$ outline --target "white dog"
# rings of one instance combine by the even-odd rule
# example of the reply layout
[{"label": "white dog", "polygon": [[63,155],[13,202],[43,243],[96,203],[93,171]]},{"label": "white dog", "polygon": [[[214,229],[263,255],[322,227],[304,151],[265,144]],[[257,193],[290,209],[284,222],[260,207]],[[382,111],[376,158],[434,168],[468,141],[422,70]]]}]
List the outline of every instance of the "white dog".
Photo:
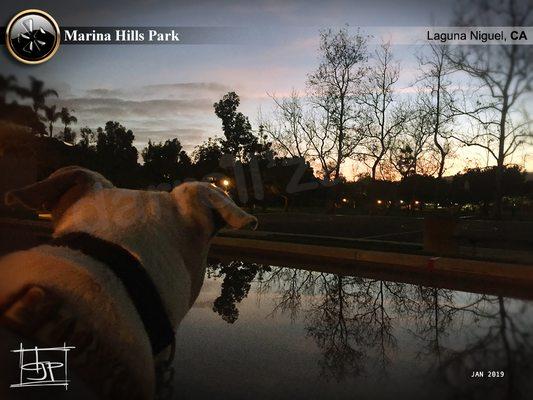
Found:
[{"label": "white dog", "polygon": [[242,228],[257,225],[257,219],[237,207],[223,191],[208,183],[184,183],[170,192],[140,191],[116,188],[99,173],[75,166],[59,169],[46,179],[5,195],[8,205],[18,202],[34,210],[51,210],[55,242],[7,255],[0,260],[0,323],[38,342],[52,346],[71,345],[77,347],[71,353],[69,362],[100,398],[135,399],[152,399],[155,392],[154,356],[164,354],[163,347],[168,353],[168,325],[174,331],[195,300],[202,285],[210,240],[222,224]]}]

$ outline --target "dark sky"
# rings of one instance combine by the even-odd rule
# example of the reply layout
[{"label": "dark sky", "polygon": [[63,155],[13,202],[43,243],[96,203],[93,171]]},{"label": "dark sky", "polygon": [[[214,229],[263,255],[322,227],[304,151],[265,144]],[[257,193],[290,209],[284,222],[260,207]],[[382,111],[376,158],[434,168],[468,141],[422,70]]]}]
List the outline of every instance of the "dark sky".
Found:
[{"label": "dark sky", "polygon": [[[61,26],[221,26],[246,28],[249,43],[245,45],[84,45],[62,45],[53,59],[39,66],[24,66],[10,59],[5,51],[1,54],[0,73],[15,73],[23,83],[29,74],[42,79],[60,92],[59,106],[67,106],[75,110],[80,126],[97,127],[114,118],[135,131],[138,146],[142,147],[150,139],[158,141],[177,136],[189,150],[206,138],[220,133],[220,124],[213,112],[212,104],[229,90],[235,90],[242,97],[242,110],[255,122],[259,107],[266,114],[273,106],[267,93],[283,96],[293,89],[304,90],[307,74],[317,66],[318,33],[321,28],[342,26],[361,27],[364,33],[377,35],[376,43],[384,28],[392,41],[414,27],[449,25],[455,1],[446,0],[430,2],[421,0],[321,1],[310,0],[288,1],[159,1],[155,0],[131,1],[88,1],[84,0],[54,1],[32,1],[31,6],[49,12]],[[403,64],[399,89],[408,92],[416,74],[415,55],[420,46],[403,44],[394,47],[396,57]],[[4,26],[11,16],[21,10],[21,1],[1,0],[0,9]]]}]

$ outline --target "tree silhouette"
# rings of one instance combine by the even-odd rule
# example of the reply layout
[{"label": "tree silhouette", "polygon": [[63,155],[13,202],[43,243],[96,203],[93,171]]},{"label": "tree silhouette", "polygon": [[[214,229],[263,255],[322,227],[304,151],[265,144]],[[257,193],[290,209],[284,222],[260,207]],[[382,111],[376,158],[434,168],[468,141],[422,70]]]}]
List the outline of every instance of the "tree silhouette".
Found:
[{"label": "tree silhouette", "polygon": [[62,118],[62,113],[57,111],[57,109],[56,105],[51,105],[53,106],[44,106],[44,113],[47,123],[48,121],[49,127],[49,136],[53,138],[53,125],[61,116]]},{"label": "tree silhouette", "polygon": [[132,131],[127,129],[118,122],[112,121],[108,121],[103,129],[98,127],[97,132],[97,136],[96,151],[97,165],[101,172],[118,185],[123,184],[127,186],[131,186],[135,180],[135,173],[138,167],[137,160],[138,154],[137,149],[132,145],[135,137]]},{"label": "tree silhouette", "polygon": [[0,75],[0,104],[5,104],[6,102],[6,97],[9,92],[17,93],[19,88],[17,84],[17,80],[15,76],[11,75],[8,76]]},{"label": "tree silhouette", "polygon": [[358,309],[353,302],[356,297],[359,301],[357,305],[368,303],[366,299],[360,298],[360,292],[352,292],[352,279],[338,275],[320,274],[318,282],[320,296],[310,310],[308,316],[307,333],[309,337],[313,338],[322,352],[323,356],[320,365],[324,376],[340,381],[350,376],[357,377],[364,373],[365,367],[364,361],[367,357],[366,348],[366,340],[369,336],[366,329],[368,325],[361,323],[365,316],[361,316]]},{"label": "tree silhouette", "polygon": [[[359,377],[368,372],[374,376],[386,377],[398,345],[395,333],[400,328],[411,334],[416,346],[412,355],[414,361],[431,362],[427,367],[423,364],[419,369],[422,374],[431,376],[430,380],[442,382],[449,386],[450,394],[460,398],[494,398],[525,399],[531,384],[528,378],[532,368],[533,352],[530,311],[525,303],[515,300],[423,286],[415,286],[392,282],[282,267],[270,268],[244,262],[232,262],[210,266],[211,273],[224,277],[220,296],[214,302],[213,310],[229,323],[235,322],[239,316],[238,304],[247,296],[255,278],[258,292],[274,299],[272,314],[279,312],[289,314],[293,321],[298,317],[305,322],[306,335],[313,339],[323,354],[319,364],[324,378],[340,381]],[[507,376],[502,380],[494,379],[477,393],[478,386],[466,380],[478,366],[482,369],[503,370]],[[373,354],[378,361],[367,362]]]},{"label": "tree silhouette", "polygon": [[81,138],[78,144],[82,149],[87,150],[93,145],[96,143],[96,133],[88,127],[84,127],[80,129],[80,136]]},{"label": "tree silhouette", "polygon": [[311,295],[315,293],[318,276],[315,272],[293,268],[276,267],[264,279],[259,287],[259,293],[266,293],[270,291],[275,291],[280,295],[277,299],[273,310],[272,315],[279,311],[282,313],[289,313],[291,320],[294,321],[304,305],[302,298],[305,295]]},{"label": "tree silhouette", "polygon": [[23,98],[28,98],[32,100],[33,104],[33,109],[35,113],[44,108],[47,97],[54,96],[58,97],[57,91],[50,89],[45,89],[44,82],[30,76],[30,88],[18,87],[15,91]]},{"label": "tree silhouette", "polygon": [[[497,183],[496,184],[497,167],[491,167],[487,168],[473,168],[468,170],[463,173],[457,174],[453,177],[451,188],[451,193],[453,200],[461,204],[478,204],[482,206],[482,212],[486,217],[489,213],[489,206],[493,198]],[[525,187],[525,173],[520,167],[514,166],[509,166],[504,169],[501,182],[503,193],[509,196],[518,196],[522,194]]]},{"label": "tree silhouette", "polygon": [[65,127],[64,129],[58,136],[59,139],[67,143],[74,144],[76,141],[77,135],[78,134],[69,127]]},{"label": "tree silhouette", "polygon": [[161,183],[171,183],[185,178],[187,173],[190,173],[191,161],[183,149],[181,144],[177,138],[156,144],[149,141],[147,147],[142,152],[142,157],[144,161],[144,167],[149,175],[152,182]]},{"label": "tree silhouette", "polygon": [[361,92],[361,85],[365,75],[368,71],[366,66],[367,56],[367,39],[360,34],[351,35],[346,28],[336,31],[328,29],[320,32],[320,43],[319,47],[320,61],[318,68],[312,73],[308,75],[307,85],[313,108],[312,115],[305,124],[306,134],[310,139],[311,145],[317,158],[320,162],[324,180],[336,180],[340,178],[340,170],[342,163],[353,155],[362,138],[359,124],[360,110],[355,100]]},{"label": "tree silhouette", "polygon": [[236,304],[241,302],[248,294],[251,287],[251,283],[261,269],[267,271],[270,269],[258,264],[239,261],[234,261],[227,264],[218,264],[210,268],[218,270],[218,274],[224,276],[221,288],[221,294],[214,302],[213,307],[213,311],[217,312],[226,322],[231,323],[236,322],[239,316],[239,312]]},{"label": "tree silhouette", "polygon": [[66,133],[67,127],[72,124],[77,122],[77,118],[73,115],[72,115],[70,110],[68,108],[64,107],[63,107],[60,112],[60,116],[61,120],[64,125],[64,129]]},{"label": "tree silhouette", "polygon": [[413,150],[409,144],[403,144],[405,145],[396,150],[395,154],[391,155],[392,162],[394,166],[403,179],[412,175],[416,173],[416,157]]},{"label": "tree silhouette", "polygon": [[369,162],[371,170],[371,178],[375,180],[384,160],[395,145],[396,138],[400,133],[409,115],[400,106],[395,103],[395,86],[398,81],[400,72],[400,64],[394,59],[390,43],[383,43],[374,53],[374,64],[364,80],[364,94],[360,100],[364,106],[364,132],[362,142],[363,149],[360,155],[364,161]]},{"label": "tree silhouette", "polygon": [[243,162],[250,161],[251,157],[255,155],[264,153],[270,149],[270,144],[260,142],[260,138],[254,135],[251,125],[247,117],[240,112],[236,112],[240,102],[240,97],[234,92],[228,92],[223,98],[213,105],[215,110],[215,114],[222,120],[222,126],[224,137],[220,142],[221,148],[224,154],[231,154],[237,160]]},{"label": "tree silhouette", "polygon": [[439,168],[439,161],[434,146],[431,140],[434,127],[432,125],[434,117],[428,109],[421,105],[411,107],[409,112],[411,116],[405,123],[403,132],[396,139],[396,143],[390,152],[390,161],[393,166],[398,172],[402,178],[412,174],[433,175]]},{"label": "tree silhouette", "polygon": [[6,98],[7,94],[12,93],[18,94],[21,88],[16,84],[17,80],[14,76],[5,76],[0,74],[0,121],[4,128],[14,124],[14,129],[21,128],[28,129],[32,132],[44,135],[46,132],[46,128],[42,120],[43,118],[29,106],[21,105],[14,101],[9,104],[6,103]]},{"label": "tree silhouette", "polygon": [[[465,105],[457,108],[457,113],[465,116],[478,123],[477,129],[453,136],[463,144],[481,148],[488,152],[496,163],[494,202],[494,217],[501,218],[503,190],[502,184],[505,165],[519,147],[531,142],[533,135],[531,131],[531,120],[521,100],[528,96],[531,92],[533,81],[533,56],[531,50],[516,42],[511,44],[506,44],[479,46],[458,46],[448,54],[448,58],[455,68],[463,72],[474,81],[480,83],[473,103],[470,98],[465,99]],[[528,1],[502,0],[477,0],[466,2],[456,15],[456,26],[530,26],[533,22],[533,9]]]},{"label": "tree silhouette", "polygon": [[437,177],[441,179],[445,171],[447,158],[450,156],[452,143],[450,140],[454,118],[454,104],[455,100],[450,77],[453,71],[447,56],[449,52],[448,46],[444,44],[435,45],[431,44],[429,47],[430,51],[429,55],[418,57],[419,67],[421,71],[418,79],[422,85],[422,89],[418,96],[418,100],[421,104],[421,111],[430,115],[431,117],[430,121],[433,144],[436,150],[438,167],[437,172]]},{"label": "tree silhouette", "polygon": [[221,172],[220,163],[223,153],[222,146],[219,139],[207,138],[209,139],[196,147],[193,153],[194,169],[196,178],[200,179],[210,174]]},{"label": "tree silhouette", "polygon": [[416,335],[423,340],[426,344],[424,351],[420,350],[420,355],[431,356],[435,356],[437,361],[437,365],[440,366],[442,361],[441,356],[443,352],[443,338],[447,336],[455,315],[456,314],[452,308],[454,303],[454,293],[449,290],[430,287],[419,286],[414,289],[413,294],[414,302],[412,311],[418,316],[416,319]]},{"label": "tree silhouette", "polygon": [[278,99],[274,96],[271,96],[275,104],[275,121],[268,121],[261,116],[261,123],[268,136],[272,139],[274,147],[278,155],[286,157],[311,158],[313,157],[310,141],[303,126],[305,122],[302,100],[298,92],[293,89],[289,98]]},{"label": "tree silhouette", "polygon": [[[530,398],[530,394],[533,387],[530,377],[533,369],[533,344],[531,340],[531,321],[526,307],[516,307],[515,300],[498,297],[490,297],[482,295],[470,304],[450,307],[454,312],[459,313],[462,320],[467,316],[481,322],[476,324],[478,332],[473,336],[469,342],[457,349],[449,348],[442,360],[438,373],[455,393],[457,398],[488,399],[486,398],[517,400]],[[504,377],[489,379],[482,385],[476,385],[468,381],[468,377],[476,370],[504,372]]]},{"label": "tree silhouette", "polygon": [[[265,278],[260,290],[277,290],[280,294],[273,311],[289,312],[293,320],[300,311],[304,313],[307,335],[314,340],[322,352],[321,368],[324,376],[339,381],[349,377],[357,377],[363,374],[366,369],[364,361],[368,356],[369,349],[376,349],[380,360],[379,369],[384,375],[390,360],[389,353],[395,349],[396,343],[392,328],[392,311],[405,311],[409,302],[404,284],[400,284],[332,274],[312,272],[287,268],[276,268]],[[302,304],[303,294],[310,295],[310,304]]]}]

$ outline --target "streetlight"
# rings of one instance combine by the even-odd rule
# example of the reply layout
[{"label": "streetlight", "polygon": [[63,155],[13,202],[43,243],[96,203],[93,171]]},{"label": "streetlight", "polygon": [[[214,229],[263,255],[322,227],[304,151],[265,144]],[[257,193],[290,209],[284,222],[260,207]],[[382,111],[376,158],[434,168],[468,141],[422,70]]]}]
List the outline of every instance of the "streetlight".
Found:
[{"label": "streetlight", "polygon": [[342,202],[344,203],[348,203],[348,199],[346,198],[342,198]]},{"label": "streetlight", "polygon": [[222,182],[223,186],[227,188],[230,184],[230,181],[228,179],[224,179]]},{"label": "streetlight", "polygon": [[415,203],[415,205],[419,205],[421,203],[417,200],[413,203]]},{"label": "streetlight", "polygon": [[382,200],[377,200],[377,204],[379,205],[382,204]]}]

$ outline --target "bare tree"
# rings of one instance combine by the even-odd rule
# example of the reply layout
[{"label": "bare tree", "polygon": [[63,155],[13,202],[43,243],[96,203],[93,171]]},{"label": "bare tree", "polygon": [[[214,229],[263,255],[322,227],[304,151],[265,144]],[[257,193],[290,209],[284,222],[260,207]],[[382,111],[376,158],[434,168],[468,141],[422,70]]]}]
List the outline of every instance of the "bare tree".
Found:
[{"label": "bare tree", "polygon": [[365,84],[365,92],[361,100],[365,108],[364,138],[361,143],[364,149],[360,154],[363,160],[370,163],[371,173],[371,178],[375,180],[379,166],[386,158],[408,115],[398,106],[393,105],[394,97],[394,86],[399,79],[400,67],[399,63],[395,61],[389,43],[384,43],[374,53],[375,64],[369,72]]},{"label": "bare tree", "polygon": [[440,366],[441,360],[441,354],[444,349],[442,345],[443,338],[449,335],[448,331],[453,321],[456,310],[453,309],[454,303],[454,292],[449,290],[432,287],[419,286],[413,289],[414,306],[412,310],[417,316],[415,322],[417,330],[416,334],[425,344],[420,351],[421,355],[429,356],[433,355],[436,357],[437,365]]},{"label": "bare tree", "polygon": [[320,174],[327,182],[336,177],[335,173],[338,159],[337,146],[339,138],[334,131],[332,115],[326,112],[322,112],[311,105],[305,104],[297,92],[293,91],[290,97],[281,99],[271,96],[276,106],[273,120],[269,121],[260,116],[262,126],[279,154],[283,156],[303,159],[318,163],[320,167]]},{"label": "bare tree", "polygon": [[[480,128],[456,137],[462,143],[468,146],[476,146],[486,150],[494,159],[497,165],[495,200],[495,217],[501,216],[503,170],[509,157],[521,146],[532,139],[531,122],[526,112],[520,109],[525,106],[522,101],[531,92],[533,84],[533,53],[530,48],[514,42],[510,44],[478,46],[460,46],[450,53],[449,59],[455,67],[480,83],[474,104],[465,104],[460,112],[474,120]],[[468,26],[509,26],[513,27],[528,26],[533,23],[533,2],[529,0],[473,0],[466,3],[458,16],[458,24]]]},{"label": "bare tree", "polygon": [[273,95],[270,96],[274,102],[275,106],[273,120],[269,122],[261,117],[260,123],[273,143],[274,147],[279,154],[286,157],[292,157],[307,158],[310,154],[310,145],[308,137],[305,131],[304,113],[302,101],[299,94],[296,90],[293,89],[289,97],[280,99]]},{"label": "bare tree", "polygon": [[390,161],[395,170],[404,178],[407,176],[415,174],[433,175],[439,168],[435,159],[440,157],[435,157],[435,148],[430,140],[433,136],[433,131],[434,115],[423,105],[411,107],[409,114],[412,116],[405,122],[403,132],[397,137],[395,143],[390,150]]},{"label": "bare tree", "polygon": [[[315,110],[310,110],[307,115],[302,126],[311,150],[312,159],[320,164],[322,178],[326,181],[330,181],[339,177],[335,172],[338,166],[340,172],[340,164],[338,163],[339,153],[337,153],[339,137],[334,132],[332,117],[328,112],[322,113]],[[341,157],[343,161],[345,157]]]},{"label": "bare tree", "polygon": [[418,80],[421,85],[421,91],[418,96],[418,101],[424,112],[431,116],[430,125],[430,129],[432,136],[432,141],[436,152],[438,164],[437,177],[441,179],[445,171],[447,158],[451,152],[451,143],[450,138],[452,134],[451,126],[454,121],[454,94],[451,88],[451,81],[449,77],[454,71],[448,60],[449,47],[445,45],[436,45],[430,44],[428,54],[419,56],[418,60],[421,73]]},{"label": "bare tree", "polygon": [[307,84],[312,106],[312,110],[302,125],[314,154],[321,164],[323,171],[324,179],[339,179],[341,165],[348,159],[353,156],[361,138],[359,126],[360,110],[356,100],[361,91],[361,85],[367,70],[366,63],[367,59],[366,38],[358,33],[351,35],[346,28],[337,31],[327,30],[322,31],[320,37],[320,63],[316,71],[309,75]]}]

